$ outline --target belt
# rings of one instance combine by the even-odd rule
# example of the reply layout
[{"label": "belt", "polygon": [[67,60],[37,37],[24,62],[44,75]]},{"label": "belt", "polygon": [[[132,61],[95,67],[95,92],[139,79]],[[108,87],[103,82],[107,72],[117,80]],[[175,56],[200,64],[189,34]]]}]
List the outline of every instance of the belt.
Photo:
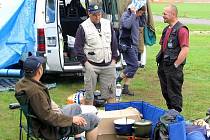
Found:
[{"label": "belt", "polygon": [[89,60],[88,61],[89,63],[96,66],[107,66],[111,64],[111,61],[107,63],[106,64],[104,60],[102,63],[96,63]]}]

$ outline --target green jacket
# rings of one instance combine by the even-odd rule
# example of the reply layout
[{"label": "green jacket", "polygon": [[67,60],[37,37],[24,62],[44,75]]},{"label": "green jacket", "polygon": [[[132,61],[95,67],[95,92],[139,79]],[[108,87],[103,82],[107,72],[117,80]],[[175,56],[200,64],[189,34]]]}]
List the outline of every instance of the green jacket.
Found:
[{"label": "green jacket", "polygon": [[52,110],[51,105],[51,101],[49,93],[47,87],[46,87],[40,82],[36,81],[32,79],[24,78],[23,78],[19,81],[18,81],[15,87],[16,93],[17,94],[23,90],[26,94],[33,112],[35,116],[39,119],[32,119],[32,129],[35,136],[42,136],[46,139],[52,140],[56,140],[58,138],[58,134],[59,128],[64,127],[71,126],[73,118],[60,113],[58,113]]}]

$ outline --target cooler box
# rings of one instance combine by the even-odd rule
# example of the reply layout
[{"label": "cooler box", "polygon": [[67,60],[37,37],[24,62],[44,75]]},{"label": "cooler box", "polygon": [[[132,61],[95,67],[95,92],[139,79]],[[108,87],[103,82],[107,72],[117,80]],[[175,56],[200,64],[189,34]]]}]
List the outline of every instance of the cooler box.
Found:
[{"label": "cooler box", "polygon": [[[159,120],[160,117],[166,113],[166,110],[161,109],[146,102],[142,101],[133,101],[131,102],[125,102],[113,103],[109,103],[105,105],[105,111],[115,110],[119,110],[124,109],[129,107],[133,107],[137,109],[143,114],[144,119],[152,121],[153,122],[152,126],[154,131],[154,128]],[[175,119],[177,119],[177,123],[170,124],[168,127],[169,135],[169,139],[172,140],[186,140],[186,133],[184,117],[180,115]]]}]

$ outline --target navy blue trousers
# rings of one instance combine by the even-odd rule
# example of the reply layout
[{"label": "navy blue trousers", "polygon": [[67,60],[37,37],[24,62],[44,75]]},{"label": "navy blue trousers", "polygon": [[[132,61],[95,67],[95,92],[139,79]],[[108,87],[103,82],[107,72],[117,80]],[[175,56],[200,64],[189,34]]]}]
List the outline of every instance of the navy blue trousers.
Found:
[{"label": "navy blue trousers", "polygon": [[126,51],[126,52],[121,53],[123,54],[123,58],[125,61],[127,65],[126,66],[126,67],[123,72],[126,76],[128,78],[133,78],[135,74],[138,69],[138,52],[137,47],[133,46],[132,47],[128,47]]}]

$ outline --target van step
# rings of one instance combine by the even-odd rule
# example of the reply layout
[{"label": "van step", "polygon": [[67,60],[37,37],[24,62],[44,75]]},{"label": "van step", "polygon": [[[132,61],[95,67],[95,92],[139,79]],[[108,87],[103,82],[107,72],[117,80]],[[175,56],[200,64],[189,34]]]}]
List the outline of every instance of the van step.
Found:
[{"label": "van step", "polygon": [[64,66],[65,65],[66,66],[79,65],[80,65],[80,62],[65,62]]}]

